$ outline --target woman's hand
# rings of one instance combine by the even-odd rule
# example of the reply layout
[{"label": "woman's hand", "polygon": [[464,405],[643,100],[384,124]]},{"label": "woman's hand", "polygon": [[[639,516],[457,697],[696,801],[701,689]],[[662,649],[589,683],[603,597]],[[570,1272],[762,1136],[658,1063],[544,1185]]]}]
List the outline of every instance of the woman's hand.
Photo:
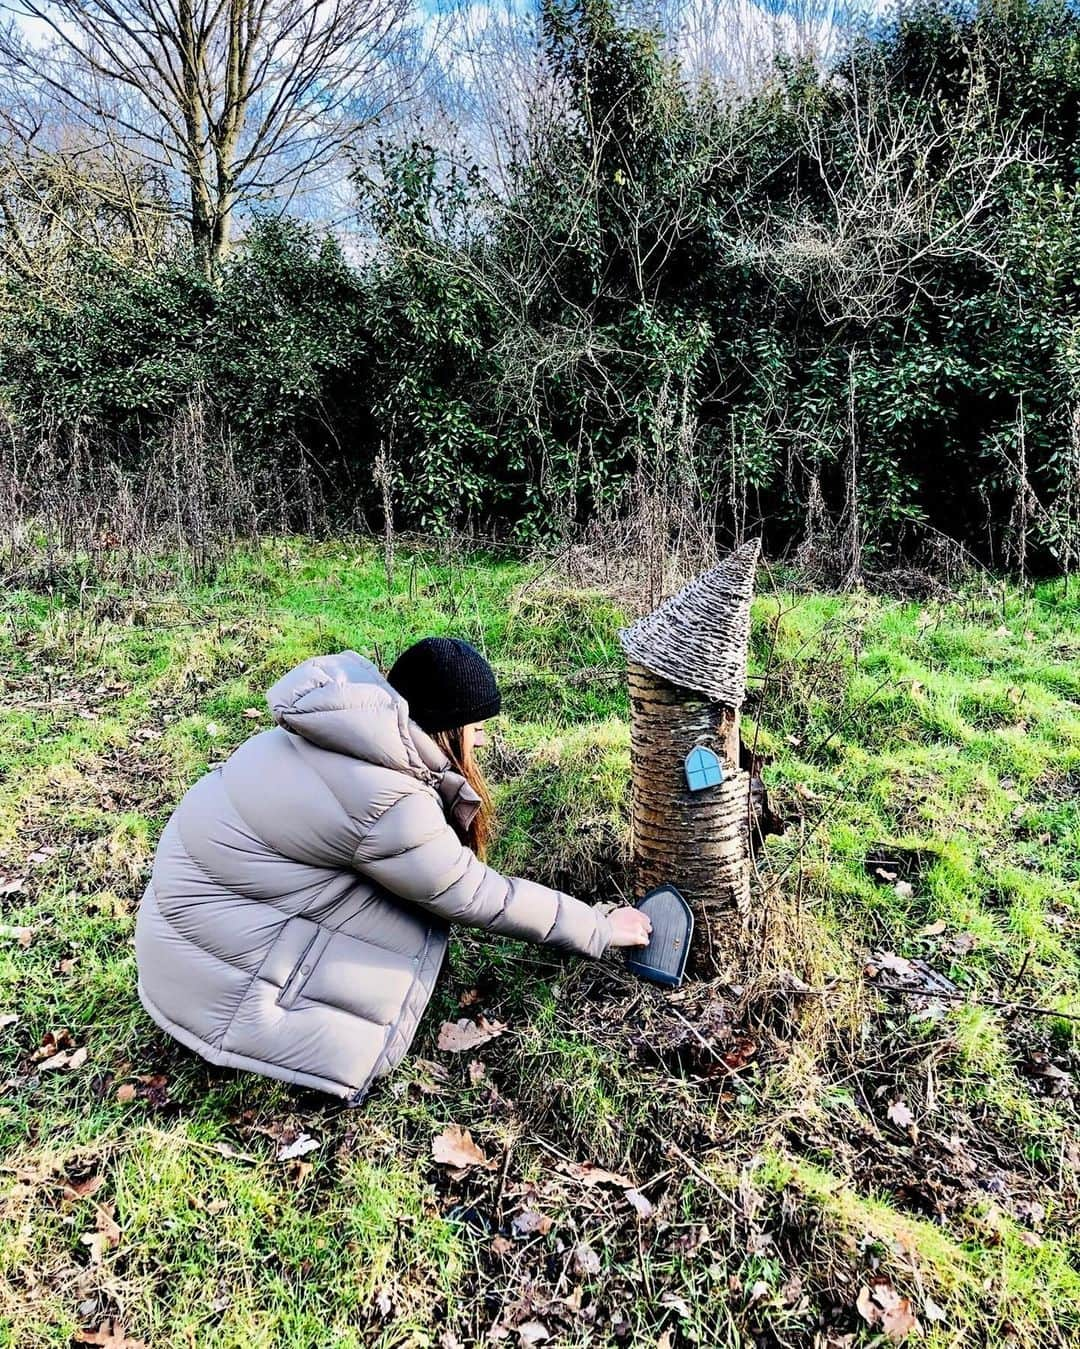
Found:
[{"label": "woman's hand", "polygon": [[635,908],[629,906],[615,909],[608,915],[612,930],[610,947],[642,947],[647,945],[650,939],[652,926],[651,921],[647,916]]}]

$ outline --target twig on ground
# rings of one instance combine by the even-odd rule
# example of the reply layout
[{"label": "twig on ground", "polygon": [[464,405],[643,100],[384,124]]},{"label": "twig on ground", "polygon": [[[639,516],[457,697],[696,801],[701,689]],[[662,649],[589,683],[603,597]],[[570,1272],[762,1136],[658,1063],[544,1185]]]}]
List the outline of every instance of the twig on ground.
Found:
[{"label": "twig on ground", "polygon": [[493,1198],[493,1204],[496,1217],[497,1227],[501,1229],[503,1224],[503,1198],[509,1167],[514,1145],[511,1141],[504,1150],[503,1160]]},{"label": "twig on ground", "polygon": [[737,1210],[737,1205],[734,1199],[710,1177],[672,1140],[665,1141],[660,1140],[665,1150],[678,1157],[683,1164],[699,1179],[725,1200],[732,1208]]}]

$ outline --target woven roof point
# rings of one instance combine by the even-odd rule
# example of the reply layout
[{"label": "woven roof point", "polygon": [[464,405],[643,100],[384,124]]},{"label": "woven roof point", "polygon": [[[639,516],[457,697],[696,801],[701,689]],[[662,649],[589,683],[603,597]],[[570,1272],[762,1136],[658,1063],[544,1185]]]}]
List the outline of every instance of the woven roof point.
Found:
[{"label": "woven roof point", "polygon": [[715,567],[697,577],[618,635],[627,658],[675,685],[696,691],[728,706],[738,708],[745,697],[746,666],[754,576],[760,550],[760,538],[743,544]]}]

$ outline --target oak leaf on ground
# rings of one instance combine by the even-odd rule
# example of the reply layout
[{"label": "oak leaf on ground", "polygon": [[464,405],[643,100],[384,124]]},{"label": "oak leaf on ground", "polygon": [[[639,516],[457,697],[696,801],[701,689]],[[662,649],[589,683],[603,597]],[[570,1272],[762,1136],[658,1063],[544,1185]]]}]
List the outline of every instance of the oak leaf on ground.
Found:
[{"label": "oak leaf on ground", "polygon": [[460,1178],[470,1169],[477,1166],[487,1169],[493,1169],[497,1163],[486,1155],[475,1142],[468,1130],[464,1130],[456,1125],[450,1125],[441,1133],[435,1136],[432,1141],[432,1155],[435,1161],[451,1168],[456,1178]]},{"label": "oak leaf on ground", "polygon": [[913,1331],[918,1331],[919,1324],[908,1299],[898,1294],[887,1280],[879,1276],[861,1287],[856,1303],[857,1310],[871,1328],[879,1328],[891,1342],[900,1343]]}]

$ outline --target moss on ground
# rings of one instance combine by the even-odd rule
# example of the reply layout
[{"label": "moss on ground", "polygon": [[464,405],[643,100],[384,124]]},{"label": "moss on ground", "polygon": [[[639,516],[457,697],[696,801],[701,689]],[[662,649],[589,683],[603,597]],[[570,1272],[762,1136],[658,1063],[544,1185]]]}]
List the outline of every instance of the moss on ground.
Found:
[{"label": "moss on ground", "polygon": [[[552,569],[422,548],[400,556],[392,588],[371,545],[285,541],[238,553],[209,584],[176,577],[165,564],[139,585],[81,584],[74,572],[5,596],[0,641],[0,1011],[5,1017],[0,1105],[0,1346],[68,1345],[80,1329],[114,1319],[152,1346],[445,1346],[480,1343],[493,1329],[512,1345],[545,1332],[559,1345],[873,1343],[883,1330],[858,1311],[862,1291],[887,1286],[920,1323],[908,1336],[930,1346],[1070,1345],[1078,1334],[1076,1021],[990,1006],[995,999],[1080,1012],[1080,605],[1065,585],[971,588],[951,603],[913,604],[862,595],[765,594],[755,604],[749,736],[767,756],[766,780],[790,830],[769,842],[745,988],[689,987],[674,999],[630,980],[615,963],[562,962],[543,950],[461,934],[410,1061],[357,1113],[272,1083],[210,1068],[156,1031],[135,1001],[131,928],[153,847],[173,802],[204,769],[268,720],[261,693],[285,667],[315,652],[354,646],[386,663],[425,632],[457,632],[488,652],[508,691],[489,755],[502,821],[497,860],[505,867],[608,900],[626,888],[628,726],[616,629],[625,617],[609,595],[565,587]],[[923,961],[954,981],[969,1002],[937,1004],[884,997],[862,974],[872,951]],[[456,1179],[431,1159],[432,1137],[451,1124],[468,1128],[494,1165]],[[438,1023],[479,1011],[509,1028],[470,1057],[436,1049]],[[39,1069],[44,1046],[75,1058],[72,1068]],[[625,1173],[632,1190],[582,1166]],[[287,1156],[304,1134],[317,1146]]]}]

